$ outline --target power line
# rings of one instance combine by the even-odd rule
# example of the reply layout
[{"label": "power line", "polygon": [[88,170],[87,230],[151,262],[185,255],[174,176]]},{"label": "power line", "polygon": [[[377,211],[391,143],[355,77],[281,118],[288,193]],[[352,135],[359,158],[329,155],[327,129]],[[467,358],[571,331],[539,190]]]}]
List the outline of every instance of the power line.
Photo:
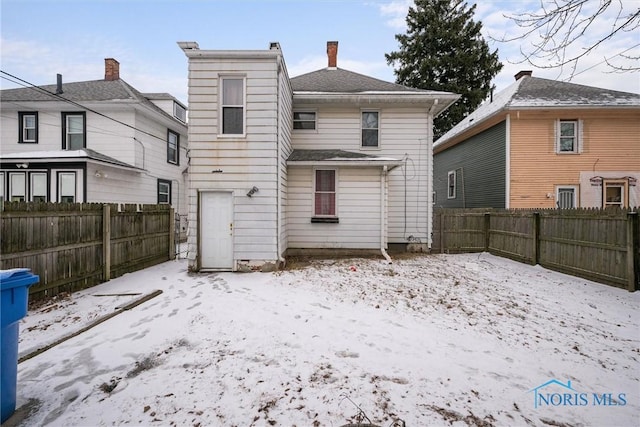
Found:
[{"label": "power line", "polygon": [[119,124],[152,137],[164,142],[167,140],[163,137],[159,137],[149,132],[140,129],[98,111],[92,109],[72,100],[66,98],[58,94],[48,91],[45,89],[20,78],[7,72],[0,70],[0,73],[10,77],[11,79],[3,76],[1,77],[14,83],[19,84],[28,89],[39,91],[47,95],[91,112],[97,115],[101,116]]}]

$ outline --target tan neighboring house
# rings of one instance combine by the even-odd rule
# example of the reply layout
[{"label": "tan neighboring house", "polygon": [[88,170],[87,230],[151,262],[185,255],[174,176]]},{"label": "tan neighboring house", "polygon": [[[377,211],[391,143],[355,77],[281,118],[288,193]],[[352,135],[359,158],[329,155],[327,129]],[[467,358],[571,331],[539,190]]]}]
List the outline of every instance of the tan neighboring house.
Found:
[{"label": "tan neighboring house", "polygon": [[488,207],[510,208],[631,207],[640,205],[640,95],[533,77],[529,70],[516,74],[516,82],[484,104],[435,142],[434,147],[434,178],[435,206],[458,208]]}]

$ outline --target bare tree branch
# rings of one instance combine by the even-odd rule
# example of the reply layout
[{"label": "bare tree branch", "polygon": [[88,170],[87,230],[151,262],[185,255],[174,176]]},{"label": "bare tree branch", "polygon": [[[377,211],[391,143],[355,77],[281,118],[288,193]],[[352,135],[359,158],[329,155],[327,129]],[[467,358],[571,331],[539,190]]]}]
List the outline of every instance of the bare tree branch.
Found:
[{"label": "bare tree branch", "polygon": [[[625,6],[621,0],[600,0],[598,8],[592,11],[587,7],[596,2],[592,0],[540,0],[540,10],[536,12],[528,12],[503,16],[513,21],[522,31],[518,34],[499,38],[491,37],[494,41],[505,43],[518,41],[523,42],[519,48],[523,59],[517,63],[527,62],[535,67],[548,69],[570,67],[572,77],[576,72],[579,61],[619,35],[636,31],[640,28],[640,6],[629,12],[624,10]],[[622,52],[603,58],[602,63],[606,63],[612,70],[617,72],[640,71],[640,63],[637,55],[622,55],[637,45]],[[583,47],[579,46],[588,34],[595,33],[612,19],[611,30]],[[632,64],[623,66],[614,64],[610,59],[617,57],[631,60]],[[618,8],[615,16],[608,13],[613,6]]]}]

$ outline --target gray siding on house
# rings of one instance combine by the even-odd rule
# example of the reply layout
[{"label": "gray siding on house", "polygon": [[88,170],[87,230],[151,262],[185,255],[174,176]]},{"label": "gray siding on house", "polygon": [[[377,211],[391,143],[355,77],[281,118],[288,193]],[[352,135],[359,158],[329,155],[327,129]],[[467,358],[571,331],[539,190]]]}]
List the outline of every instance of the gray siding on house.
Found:
[{"label": "gray siding on house", "polygon": [[[471,208],[482,207],[505,208],[506,178],[506,122],[504,121],[442,152],[434,154],[434,190],[436,194],[434,202],[436,207],[455,208]],[[449,171],[456,171],[456,198],[448,198],[447,180]]]}]

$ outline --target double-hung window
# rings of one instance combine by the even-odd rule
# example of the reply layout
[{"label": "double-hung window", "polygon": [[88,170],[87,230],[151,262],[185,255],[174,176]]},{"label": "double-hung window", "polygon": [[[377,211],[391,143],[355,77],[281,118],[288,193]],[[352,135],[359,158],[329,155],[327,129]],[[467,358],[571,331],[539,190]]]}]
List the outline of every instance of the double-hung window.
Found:
[{"label": "double-hung window", "polygon": [[300,130],[316,130],[316,113],[311,111],[299,111],[293,113],[293,129]]},{"label": "double-hung window", "polygon": [[171,204],[171,181],[162,179],[158,179],[157,184],[157,204]]},{"label": "double-hung window", "polygon": [[167,162],[178,165],[179,163],[179,134],[168,129],[167,136]]},{"label": "double-hung window", "polygon": [[452,199],[456,198],[456,171],[449,171],[448,174],[447,183],[448,193],[448,199]]},{"label": "double-hung window", "polygon": [[559,120],[557,124],[556,152],[561,153],[576,153],[580,152],[580,120]]},{"label": "double-hung window", "polygon": [[71,113],[63,112],[62,115],[63,139],[63,150],[78,150],[86,147],[86,125],[85,120],[86,114],[83,112]]},{"label": "double-hung window", "polygon": [[22,202],[26,201],[26,174],[23,172],[15,172],[17,173],[9,172],[9,183],[8,200],[14,202]]},{"label": "double-hung window", "polygon": [[361,141],[362,147],[371,148],[379,148],[379,112],[373,111],[363,111],[361,121],[362,135],[362,139]]},{"label": "double-hung window", "polygon": [[75,203],[77,198],[76,191],[76,172],[59,172],[57,176],[58,178],[58,203]]},{"label": "double-hung window", "polygon": [[315,170],[315,186],[314,209],[314,215],[317,217],[336,217],[336,170]]},{"label": "double-hung window", "polygon": [[221,80],[222,91],[221,92],[222,134],[227,135],[243,135],[245,127],[245,79],[242,77],[222,77]]},{"label": "double-hung window", "polygon": [[47,173],[43,172],[33,172],[29,174],[30,180],[30,187],[29,200],[33,202],[47,202]]},{"label": "double-hung window", "polygon": [[38,112],[19,112],[19,127],[20,125],[19,134],[19,143],[38,143]]}]

